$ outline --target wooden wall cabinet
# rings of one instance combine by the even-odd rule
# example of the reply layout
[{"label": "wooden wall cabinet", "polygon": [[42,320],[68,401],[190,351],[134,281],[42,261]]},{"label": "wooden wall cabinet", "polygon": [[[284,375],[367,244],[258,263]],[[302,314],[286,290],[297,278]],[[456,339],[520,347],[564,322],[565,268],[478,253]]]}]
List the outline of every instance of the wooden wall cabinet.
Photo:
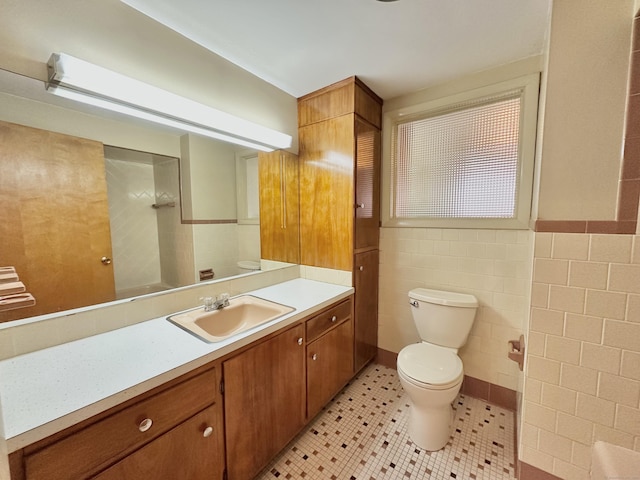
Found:
[{"label": "wooden wall cabinet", "polygon": [[209,367],[204,373],[187,375],[77,425],[11,454],[10,461],[13,480],[76,480],[94,478],[102,480],[137,480],[141,478],[168,480],[180,478],[222,480],[224,471],[224,430],[222,416],[222,404],[219,399],[217,369]]},{"label": "wooden wall cabinet", "polygon": [[281,150],[267,153],[259,152],[259,176],[260,230],[261,258],[271,260],[292,263],[300,263],[299,225],[299,189],[298,156]]},{"label": "wooden wall cabinet", "polygon": [[356,77],[352,77],[300,98],[298,104],[300,159],[300,243],[302,264],[352,272],[355,291],[354,327],[355,333],[355,371],[359,370],[377,354],[377,316],[378,266],[373,264],[378,258],[380,214],[380,187],[382,100]]},{"label": "wooden wall cabinet", "polygon": [[223,362],[224,380],[227,470],[229,480],[250,480],[298,433],[305,423],[306,392],[304,360],[304,325],[299,324]]}]

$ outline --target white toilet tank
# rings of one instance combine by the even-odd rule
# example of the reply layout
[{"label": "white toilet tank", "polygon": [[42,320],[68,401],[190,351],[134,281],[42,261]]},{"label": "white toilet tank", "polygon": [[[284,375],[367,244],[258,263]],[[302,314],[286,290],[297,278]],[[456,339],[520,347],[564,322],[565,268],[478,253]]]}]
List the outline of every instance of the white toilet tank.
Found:
[{"label": "white toilet tank", "polygon": [[465,344],[472,326],[478,306],[478,302],[475,296],[468,294],[421,288],[416,288],[409,292],[410,301],[413,318],[422,340],[426,342],[446,347],[458,349]]}]

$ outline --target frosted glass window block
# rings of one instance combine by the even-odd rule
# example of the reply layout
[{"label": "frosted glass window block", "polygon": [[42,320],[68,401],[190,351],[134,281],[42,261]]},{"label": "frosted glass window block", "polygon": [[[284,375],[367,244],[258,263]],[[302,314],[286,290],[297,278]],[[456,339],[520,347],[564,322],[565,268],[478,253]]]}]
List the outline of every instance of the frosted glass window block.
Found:
[{"label": "frosted glass window block", "polygon": [[394,218],[516,218],[516,212],[521,164],[520,144],[521,116],[523,91],[519,89],[498,95],[450,106],[443,110],[403,119],[396,124],[392,136],[392,180],[393,190],[391,211]]}]

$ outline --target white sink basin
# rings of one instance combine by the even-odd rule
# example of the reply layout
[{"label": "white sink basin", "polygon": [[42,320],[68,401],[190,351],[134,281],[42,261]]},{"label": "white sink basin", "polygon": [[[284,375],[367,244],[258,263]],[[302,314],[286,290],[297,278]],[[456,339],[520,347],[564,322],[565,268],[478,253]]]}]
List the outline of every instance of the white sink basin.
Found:
[{"label": "white sink basin", "polygon": [[232,336],[270,321],[295,310],[294,308],[249,295],[243,295],[229,299],[229,305],[219,310],[207,311],[202,307],[166,317],[169,321],[210,343],[222,341]]}]

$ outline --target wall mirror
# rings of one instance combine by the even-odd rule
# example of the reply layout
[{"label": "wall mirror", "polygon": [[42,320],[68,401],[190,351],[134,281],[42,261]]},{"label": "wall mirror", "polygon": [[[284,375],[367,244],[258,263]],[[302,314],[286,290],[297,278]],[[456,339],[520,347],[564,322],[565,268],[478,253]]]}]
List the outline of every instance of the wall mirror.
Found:
[{"label": "wall mirror", "polygon": [[36,306],[0,311],[0,323],[157,292],[210,280],[256,272],[260,265],[260,227],[258,215],[258,153],[246,148],[174,130],[48,95],[41,81],[0,70],[1,136],[0,167],[13,173],[0,180],[0,196],[5,214],[0,223],[0,266],[14,266],[20,280],[36,299]]}]

